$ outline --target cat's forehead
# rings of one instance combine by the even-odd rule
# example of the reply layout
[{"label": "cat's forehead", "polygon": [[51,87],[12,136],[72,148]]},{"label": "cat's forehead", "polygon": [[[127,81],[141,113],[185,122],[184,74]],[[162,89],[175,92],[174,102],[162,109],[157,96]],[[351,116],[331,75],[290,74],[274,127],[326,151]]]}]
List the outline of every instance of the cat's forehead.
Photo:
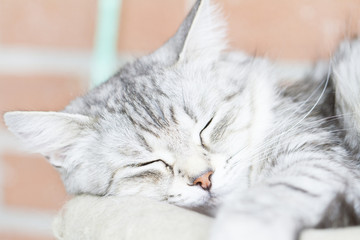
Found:
[{"label": "cat's forehead", "polygon": [[[203,95],[201,83],[211,84],[206,79],[210,71],[202,71],[201,68],[190,65],[164,66],[155,62],[139,60],[126,65],[108,81],[91,91],[86,95],[74,101],[66,108],[66,112],[83,114],[96,119],[96,129],[103,135],[107,134],[121,145],[139,145],[148,150],[150,149],[153,142],[172,150],[192,134],[195,125],[202,120],[206,121],[211,116],[204,116],[202,108],[211,114],[211,109],[208,105],[201,108],[201,104],[209,102],[203,98],[213,98],[208,90]],[[146,143],[150,139],[151,143]],[[194,84],[199,81],[198,85]]]}]

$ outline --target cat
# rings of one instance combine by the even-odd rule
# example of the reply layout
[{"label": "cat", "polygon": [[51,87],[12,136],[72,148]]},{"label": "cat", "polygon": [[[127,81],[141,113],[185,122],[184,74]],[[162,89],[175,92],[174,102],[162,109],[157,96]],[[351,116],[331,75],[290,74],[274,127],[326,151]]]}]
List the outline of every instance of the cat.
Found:
[{"label": "cat", "polygon": [[175,35],[156,51],[124,66],[111,78],[85,95],[74,100],[61,112],[7,112],[4,117],[7,127],[34,151],[43,154],[60,173],[67,191],[72,194],[88,194],[102,196],[112,196],[141,195],[180,206],[203,211],[216,219],[210,235],[210,239],[296,240],[302,229],[318,227],[336,227],[360,224],[360,169],[359,165],[360,101],[360,40],[345,41],[330,62],[327,71],[319,78],[311,74],[300,81],[293,82],[282,78],[273,71],[273,63],[268,60],[236,52],[227,52],[226,25],[216,4],[208,0],[197,0]]}]

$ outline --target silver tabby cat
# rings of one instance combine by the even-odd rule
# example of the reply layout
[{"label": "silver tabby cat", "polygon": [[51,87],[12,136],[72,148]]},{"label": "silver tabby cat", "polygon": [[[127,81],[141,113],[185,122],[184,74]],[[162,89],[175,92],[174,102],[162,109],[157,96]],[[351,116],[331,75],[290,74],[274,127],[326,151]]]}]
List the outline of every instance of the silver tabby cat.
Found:
[{"label": "silver tabby cat", "polygon": [[360,41],[356,40],[343,43],[329,65],[328,71],[320,77],[310,75],[299,82],[281,78],[269,61],[233,52],[226,52],[225,23],[215,5],[208,0],[198,0],[175,35],[158,50],[123,67],[110,79],[84,96],[76,99],[61,112],[10,112],[5,115],[6,124],[13,133],[25,141],[33,150],[46,156],[54,167],[58,169],[68,192],[73,194],[114,195],[121,196],[138,194],[174,204],[203,211],[216,217],[216,223],[211,234],[211,239],[294,240],[302,229],[313,227],[334,227],[360,224],[360,170],[359,166],[360,112]]}]

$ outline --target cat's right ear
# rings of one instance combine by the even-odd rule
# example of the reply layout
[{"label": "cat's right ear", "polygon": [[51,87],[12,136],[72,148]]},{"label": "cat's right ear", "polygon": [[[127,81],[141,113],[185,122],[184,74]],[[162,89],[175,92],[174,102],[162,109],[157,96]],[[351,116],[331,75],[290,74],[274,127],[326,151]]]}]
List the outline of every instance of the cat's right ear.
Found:
[{"label": "cat's right ear", "polygon": [[221,52],[227,47],[226,38],[226,24],[217,5],[213,4],[211,0],[197,0],[189,13],[173,37],[168,40],[163,46],[150,55],[154,59],[169,65],[175,64],[179,62],[186,62],[195,60],[199,60],[203,62],[210,61],[216,61]]},{"label": "cat's right ear", "polygon": [[30,151],[43,154],[45,156],[49,156],[51,164],[62,167],[63,163],[61,157],[62,156],[66,155],[67,148],[70,146],[82,136],[92,120],[89,117],[77,114],[72,114],[56,112],[43,112],[21,111],[17,111],[13,112],[7,112],[4,116],[5,123],[10,131],[20,139]]}]

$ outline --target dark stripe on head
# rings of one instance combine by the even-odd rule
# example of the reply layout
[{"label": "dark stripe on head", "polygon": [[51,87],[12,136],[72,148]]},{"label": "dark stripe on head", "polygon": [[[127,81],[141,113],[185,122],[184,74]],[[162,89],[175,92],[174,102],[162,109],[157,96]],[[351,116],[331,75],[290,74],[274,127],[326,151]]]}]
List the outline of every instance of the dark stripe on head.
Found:
[{"label": "dark stripe on head", "polygon": [[137,125],[143,130],[149,133],[158,138],[160,138],[160,136],[156,133],[148,128],[141,124]]},{"label": "dark stripe on head", "polygon": [[161,90],[161,89],[157,83],[155,78],[153,77],[149,78],[151,79],[151,82],[152,86],[155,90],[158,95],[168,98],[167,94]]},{"label": "dark stripe on head", "polygon": [[125,109],[124,111],[122,111],[124,114],[130,121],[134,126],[137,126],[138,124],[126,111]]},{"label": "dark stripe on head", "polygon": [[[224,100],[227,102],[231,101],[232,100],[237,96],[241,95],[244,90],[245,90],[245,86],[241,86],[237,91],[230,94],[226,96],[225,96]],[[237,82],[237,80],[233,80],[236,82]]]},{"label": "dark stripe on head", "polygon": [[177,125],[178,123],[178,122],[175,116],[175,111],[173,106],[170,106],[170,113],[172,122],[176,123]]},{"label": "dark stripe on head", "polygon": [[196,122],[197,122],[197,119],[193,112],[186,106],[183,106],[183,109],[186,114],[193,120]]},{"label": "dark stripe on head", "polygon": [[226,102],[231,101],[234,97],[238,95],[238,93],[233,93],[231,94],[226,96],[225,99]]},{"label": "dark stripe on head", "polygon": [[215,142],[219,140],[223,135],[226,129],[229,125],[230,124],[231,116],[228,115],[230,114],[226,114],[215,126],[213,129],[211,134],[210,137],[211,142]]},{"label": "dark stripe on head", "polygon": [[148,143],[144,137],[138,134],[137,135],[138,140],[143,144],[141,145],[145,147],[147,151],[152,152],[153,152],[153,150]]},{"label": "dark stripe on head", "polygon": [[[125,108],[120,112],[123,114],[128,118],[133,125],[138,127],[147,132],[153,135],[158,138],[161,137],[149,128],[147,127],[150,126],[157,127],[154,124],[147,121],[146,122],[147,126],[146,126],[143,124],[135,121],[131,116],[126,110]],[[139,115],[142,115],[138,112],[135,112]],[[135,107],[133,106],[132,106],[135,111],[136,111]],[[144,118],[143,120],[145,120]]]},{"label": "dark stripe on head", "polygon": [[148,104],[142,96],[138,96],[138,98],[140,102],[140,104],[139,104],[145,111],[152,120],[154,124],[158,126],[158,127],[162,127],[162,125],[158,116],[156,116],[149,106]]}]

